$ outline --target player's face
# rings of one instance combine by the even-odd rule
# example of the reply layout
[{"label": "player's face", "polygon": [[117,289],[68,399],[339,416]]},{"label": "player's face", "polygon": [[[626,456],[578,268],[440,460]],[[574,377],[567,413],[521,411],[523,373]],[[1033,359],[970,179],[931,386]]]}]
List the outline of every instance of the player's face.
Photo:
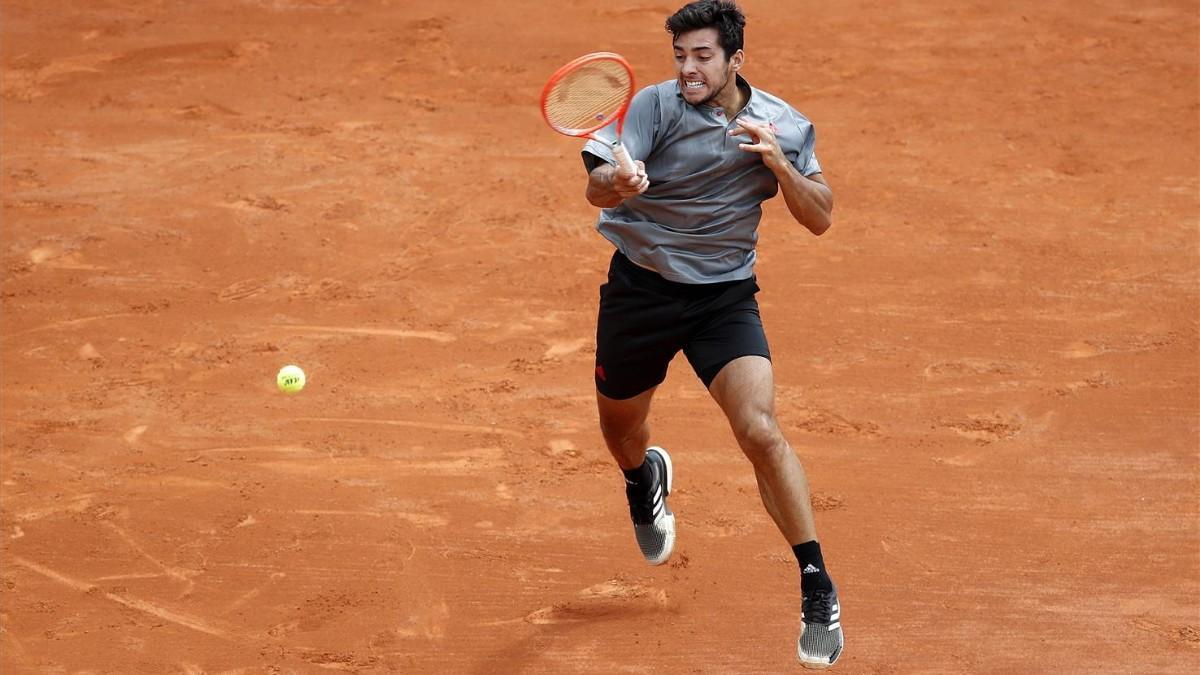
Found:
[{"label": "player's face", "polygon": [[735,90],[736,86],[735,74],[743,58],[741,49],[727,58],[718,40],[718,31],[714,28],[705,28],[680,34],[674,42],[674,55],[681,92],[688,103],[694,105],[706,105]]}]

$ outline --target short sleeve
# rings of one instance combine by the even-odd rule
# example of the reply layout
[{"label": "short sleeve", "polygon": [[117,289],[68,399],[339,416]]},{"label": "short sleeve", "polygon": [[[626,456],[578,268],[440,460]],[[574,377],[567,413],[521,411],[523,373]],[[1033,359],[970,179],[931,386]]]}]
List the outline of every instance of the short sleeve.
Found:
[{"label": "short sleeve", "polygon": [[815,152],[810,155],[808,160],[803,167],[797,167],[803,177],[822,173],[822,170],[816,155]]},{"label": "short sleeve", "polygon": [[[631,159],[644,161],[653,148],[660,125],[660,106],[654,85],[638,91],[631,102],[625,118],[621,139]],[[617,130],[614,124],[597,131],[598,136],[608,139],[608,143],[590,139],[582,148],[582,157],[585,167],[589,173],[602,163],[615,164],[616,160],[612,150],[612,141]]]},{"label": "short sleeve", "polygon": [[800,135],[799,150],[793,163],[796,169],[804,176],[814,175],[822,172],[820,165],[815,152],[815,143],[816,137],[815,128],[809,120],[799,113],[793,110],[792,118]]}]

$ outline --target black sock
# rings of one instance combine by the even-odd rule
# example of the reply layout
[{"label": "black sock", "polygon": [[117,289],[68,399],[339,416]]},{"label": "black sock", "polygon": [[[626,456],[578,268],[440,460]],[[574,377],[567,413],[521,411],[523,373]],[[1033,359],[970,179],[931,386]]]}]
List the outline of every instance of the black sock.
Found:
[{"label": "black sock", "polygon": [[832,582],[825,568],[819,543],[815,539],[807,542],[793,546],[792,549],[798,561],[801,572],[801,589],[803,593],[819,590],[833,590]]},{"label": "black sock", "polygon": [[642,465],[636,469],[626,470],[622,469],[625,478],[627,494],[631,495],[640,496],[649,492],[653,485],[654,479],[653,468],[649,462],[643,461]]}]

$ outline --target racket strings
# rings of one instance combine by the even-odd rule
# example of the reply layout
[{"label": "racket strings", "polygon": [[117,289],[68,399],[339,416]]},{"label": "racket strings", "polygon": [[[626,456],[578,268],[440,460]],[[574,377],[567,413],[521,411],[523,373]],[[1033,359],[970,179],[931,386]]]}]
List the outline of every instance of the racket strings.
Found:
[{"label": "racket strings", "polygon": [[583,64],[575,70],[564,75],[550,90],[543,103],[545,116],[552,126],[564,132],[569,132],[593,128],[605,122],[620,111],[632,92],[632,78],[627,69],[618,62],[609,60],[599,60]]}]

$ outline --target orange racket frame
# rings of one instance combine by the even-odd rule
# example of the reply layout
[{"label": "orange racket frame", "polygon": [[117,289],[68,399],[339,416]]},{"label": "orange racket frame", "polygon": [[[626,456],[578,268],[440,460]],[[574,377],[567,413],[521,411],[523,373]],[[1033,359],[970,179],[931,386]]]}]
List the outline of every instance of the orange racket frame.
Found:
[{"label": "orange racket frame", "polygon": [[[633,96],[635,85],[632,67],[624,57],[610,52],[596,52],[579,57],[564,65],[553,73],[542,90],[540,101],[542,115],[549,126],[557,132],[571,137],[586,137],[610,145],[614,155],[623,170],[632,173],[637,170],[620,139],[625,116]],[[627,72],[629,79],[629,90],[622,105],[612,114],[598,117],[594,126],[583,128],[565,128],[554,123],[547,112],[547,104],[549,95],[561,81],[584,66],[597,61],[614,61]],[[605,139],[595,133],[616,122],[616,135],[614,140]]]}]

